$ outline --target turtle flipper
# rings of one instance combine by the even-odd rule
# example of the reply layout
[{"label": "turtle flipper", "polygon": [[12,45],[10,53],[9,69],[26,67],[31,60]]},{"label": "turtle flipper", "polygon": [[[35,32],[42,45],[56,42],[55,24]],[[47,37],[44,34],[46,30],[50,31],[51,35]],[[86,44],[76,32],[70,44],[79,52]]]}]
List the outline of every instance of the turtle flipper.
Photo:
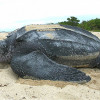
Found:
[{"label": "turtle flipper", "polygon": [[50,59],[44,54],[36,51],[34,51],[30,53],[25,55],[15,56],[13,57],[11,62],[11,66],[14,72],[20,76],[20,77],[29,76],[34,77],[40,79],[51,80],[55,80],[68,81],[81,83],[82,82],[86,82],[90,81],[91,78],[88,75],[87,77],[85,73],[78,70],[74,68],[66,66],[59,64],[58,64]]}]

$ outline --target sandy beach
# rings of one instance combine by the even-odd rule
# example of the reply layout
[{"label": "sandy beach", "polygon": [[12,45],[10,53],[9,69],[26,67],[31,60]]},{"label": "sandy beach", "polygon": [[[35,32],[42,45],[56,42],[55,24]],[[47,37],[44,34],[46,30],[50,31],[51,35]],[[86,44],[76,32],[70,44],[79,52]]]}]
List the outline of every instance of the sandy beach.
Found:
[{"label": "sandy beach", "polygon": [[[85,84],[81,84],[66,82],[58,81],[42,80],[38,80],[24,79],[20,78],[14,73],[13,72],[9,64],[0,64],[0,100],[100,100],[100,70],[95,68],[96,69],[86,68],[82,68],[78,69],[80,70],[86,73],[86,74],[91,76],[91,81]],[[4,39],[9,34],[5,33],[0,33],[0,39]],[[100,39],[100,32],[93,32],[93,34],[97,35]]]}]

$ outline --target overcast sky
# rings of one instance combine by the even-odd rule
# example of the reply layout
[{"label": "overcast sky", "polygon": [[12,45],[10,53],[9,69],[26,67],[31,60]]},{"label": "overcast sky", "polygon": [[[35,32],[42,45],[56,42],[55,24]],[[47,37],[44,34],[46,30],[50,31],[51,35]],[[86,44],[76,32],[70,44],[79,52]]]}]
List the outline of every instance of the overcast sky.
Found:
[{"label": "overcast sky", "polygon": [[64,21],[68,18],[66,17],[74,16],[78,17],[81,21],[84,20],[86,20],[94,18],[100,18],[100,0],[0,0],[0,31],[11,31],[15,29],[24,26],[22,25],[33,24],[42,24],[54,22],[54,23],[60,21]]}]

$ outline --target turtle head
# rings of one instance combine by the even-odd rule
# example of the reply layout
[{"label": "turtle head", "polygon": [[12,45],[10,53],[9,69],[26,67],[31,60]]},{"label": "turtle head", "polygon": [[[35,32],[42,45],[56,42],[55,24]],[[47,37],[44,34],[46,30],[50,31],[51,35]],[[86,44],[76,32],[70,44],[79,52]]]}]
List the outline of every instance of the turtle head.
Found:
[{"label": "turtle head", "polygon": [[9,62],[11,58],[11,48],[7,45],[6,40],[1,40],[0,43],[0,62]]}]

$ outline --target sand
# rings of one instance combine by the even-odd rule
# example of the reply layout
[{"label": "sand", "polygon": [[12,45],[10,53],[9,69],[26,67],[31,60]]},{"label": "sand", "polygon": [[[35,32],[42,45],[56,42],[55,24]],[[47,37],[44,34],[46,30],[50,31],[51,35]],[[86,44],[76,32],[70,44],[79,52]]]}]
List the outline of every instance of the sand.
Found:
[{"label": "sand", "polygon": [[5,39],[8,34],[9,33],[0,33],[0,40]]},{"label": "sand", "polygon": [[[92,80],[89,82],[85,84],[81,84],[66,82],[58,81],[42,80],[38,80],[24,79],[20,78],[14,73],[13,72],[9,64],[0,64],[0,100],[100,100],[100,71],[99,69],[83,68],[78,69],[87,73],[86,74],[91,76]],[[0,39],[4,39],[7,34],[1,34],[0,32]],[[92,33],[98,35],[98,37],[100,37],[100,33],[98,32],[94,33]]]}]

